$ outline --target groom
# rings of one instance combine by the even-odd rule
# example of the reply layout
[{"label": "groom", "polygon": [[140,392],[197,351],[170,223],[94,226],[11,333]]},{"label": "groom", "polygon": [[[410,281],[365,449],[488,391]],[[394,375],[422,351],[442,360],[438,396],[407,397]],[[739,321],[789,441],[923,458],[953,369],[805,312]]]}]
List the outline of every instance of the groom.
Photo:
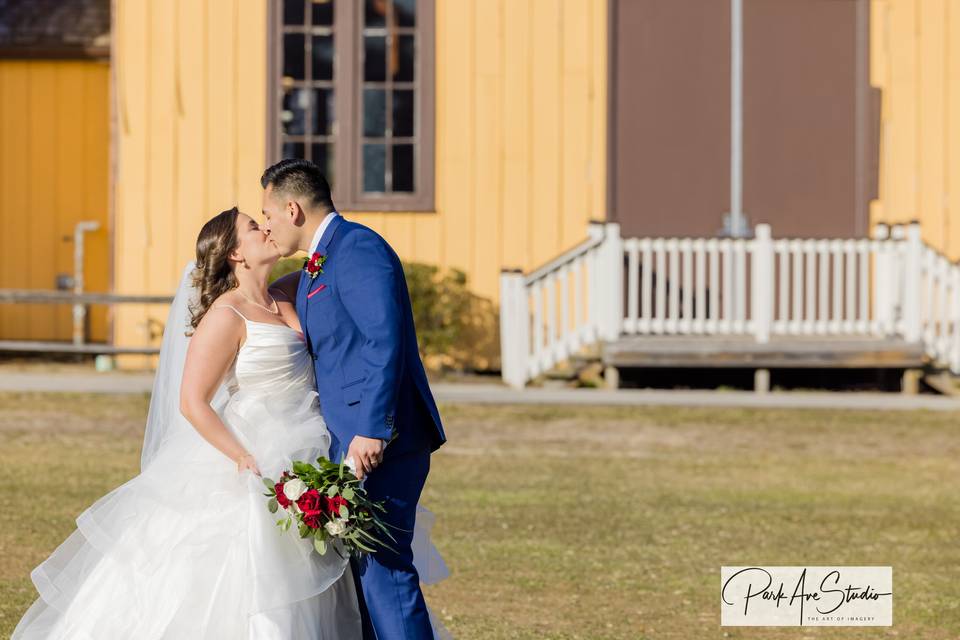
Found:
[{"label": "groom", "polygon": [[[335,209],[327,181],[318,166],[306,160],[288,159],[269,167],[262,176],[264,228],[285,256],[304,250],[310,258],[301,272],[275,282],[274,289],[294,301],[309,353],[314,361],[316,383],[324,417],[332,437],[330,458],[335,461],[352,457],[370,499],[385,502],[387,523],[394,526],[395,551],[383,550],[368,556],[356,567],[362,587],[365,636],[381,640],[434,638],[413,560],[411,545],[417,504],[430,467],[430,456],[446,439],[419,355],[409,296],[400,260],[385,240],[371,229],[343,218]],[[292,283],[299,274],[299,282],[294,290]]]}]

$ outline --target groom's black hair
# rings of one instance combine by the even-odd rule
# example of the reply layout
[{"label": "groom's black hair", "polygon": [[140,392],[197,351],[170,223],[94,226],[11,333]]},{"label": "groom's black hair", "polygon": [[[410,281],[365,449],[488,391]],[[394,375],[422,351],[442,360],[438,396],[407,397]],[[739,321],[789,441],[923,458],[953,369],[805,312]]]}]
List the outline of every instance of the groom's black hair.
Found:
[{"label": "groom's black hair", "polygon": [[313,207],[322,207],[330,211],[335,210],[329,185],[320,167],[312,162],[304,159],[284,159],[266,169],[261,178],[261,185],[265,190],[269,185],[273,186],[274,191],[279,191],[289,194],[308,198]]}]

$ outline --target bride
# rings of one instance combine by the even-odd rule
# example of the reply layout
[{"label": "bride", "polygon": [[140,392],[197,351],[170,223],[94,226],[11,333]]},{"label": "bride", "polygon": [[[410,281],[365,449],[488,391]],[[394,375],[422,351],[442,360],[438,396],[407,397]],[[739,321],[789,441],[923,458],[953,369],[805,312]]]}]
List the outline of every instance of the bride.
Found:
[{"label": "bride", "polygon": [[[348,562],[331,550],[322,556],[294,531],[282,532],[266,507],[262,477],[276,478],[296,460],[311,461],[327,454],[330,440],[314,385],[313,370],[293,305],[273,299],[268,292],[268,275],[281,253],[252,218],[233,208],[206,222],[197,239],[196,262],[187,266],[169,313],[145,431],[140,474],[96,501],[77,518],[77,529],[30,575],[40,595],[16,626],[12,639],[53,638],[95,640],[214,638],[351,640],[362,638],[357,589]],[[446,567],[429,540],[431,513],[419,508],[414,538],[414,561],[423,583],[445,578]],[[431,617],[437,636],[448,633]]]}]

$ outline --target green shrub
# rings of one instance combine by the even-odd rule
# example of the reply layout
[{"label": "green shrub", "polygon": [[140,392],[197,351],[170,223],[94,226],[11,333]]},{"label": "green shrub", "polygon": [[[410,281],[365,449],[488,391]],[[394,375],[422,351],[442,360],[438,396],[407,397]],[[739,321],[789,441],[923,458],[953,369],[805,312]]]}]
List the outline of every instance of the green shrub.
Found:
[{"label": "green shrub", "polygon": [[287,258],[281,258],[274,266],[270,273],[269,280],[271,282],[289,273],[302,269],[304,264],[304,257],[289,257]]},{"label": "green shrub", "polygon": [[[479,297],[469,291],[466,273],[454,268],[443,272],[436,266],[413,262],[404,262],[403,267],[410,296],[420,351],[426,367],[435,370],[489,369],[498,356],[498,331],[496,311],[490,301]],[[271,281],[302,268],[303,257],[282,258],[274,267],[270,276]]]},{"label": "green shrub", "polygon": [[441,272],[437,266],[411,262],[403,265],[410,295],[420,350],[426,367],[435,370],[486,370],[499,366],[499,332],[498,315],[491,301],[480,297],[470,291],[466,274],[457,268]]},{"label": "green shrub", "polygon": [[404,263],[404,270],[411,301],[420,350],[425,360],[432,361],[435,367],[445,368],[453,366],[453,362],[444,362],[444,356],[450,354],[462,341],[465,325],[464,320],[470,313],[471,297],[466,285],[467,281],[466,274],[460,270],[452,269],[443,274],[436,266],[419,263]]}]

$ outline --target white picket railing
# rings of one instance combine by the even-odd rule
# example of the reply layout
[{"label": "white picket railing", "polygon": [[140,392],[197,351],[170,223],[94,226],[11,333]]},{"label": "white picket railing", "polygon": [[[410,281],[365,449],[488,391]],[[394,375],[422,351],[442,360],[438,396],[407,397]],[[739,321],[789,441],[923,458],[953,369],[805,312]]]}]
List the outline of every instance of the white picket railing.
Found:
[{"label": "white picket railing", "polygon": [[759,224],[752,239],[710,238],[620,238],[618,223],[592,224],[588,240],[528,275],[507,271],[501,275],[501,347],[503,380],[516,388],[582,349],[626,335],[746,335],[765,343],[773,336],[861,336],[921,342],[930,358],[960,373],[960,267],[922,243],[918,224],[877,227],[873,239],[772,239],[769,225]]},{"label": "white picket railing", "polygon": [[509,385],[517,387],[583,348],[618,336],[620,318],[616,309],[604,302],[615,298],[621,286],[622,269],[617,265],[622,255],[618,224],[591,223],[587,240],[527,276],[517,271],[504,271],[501,275],[501,305],[500,312],[502,377]]}]

